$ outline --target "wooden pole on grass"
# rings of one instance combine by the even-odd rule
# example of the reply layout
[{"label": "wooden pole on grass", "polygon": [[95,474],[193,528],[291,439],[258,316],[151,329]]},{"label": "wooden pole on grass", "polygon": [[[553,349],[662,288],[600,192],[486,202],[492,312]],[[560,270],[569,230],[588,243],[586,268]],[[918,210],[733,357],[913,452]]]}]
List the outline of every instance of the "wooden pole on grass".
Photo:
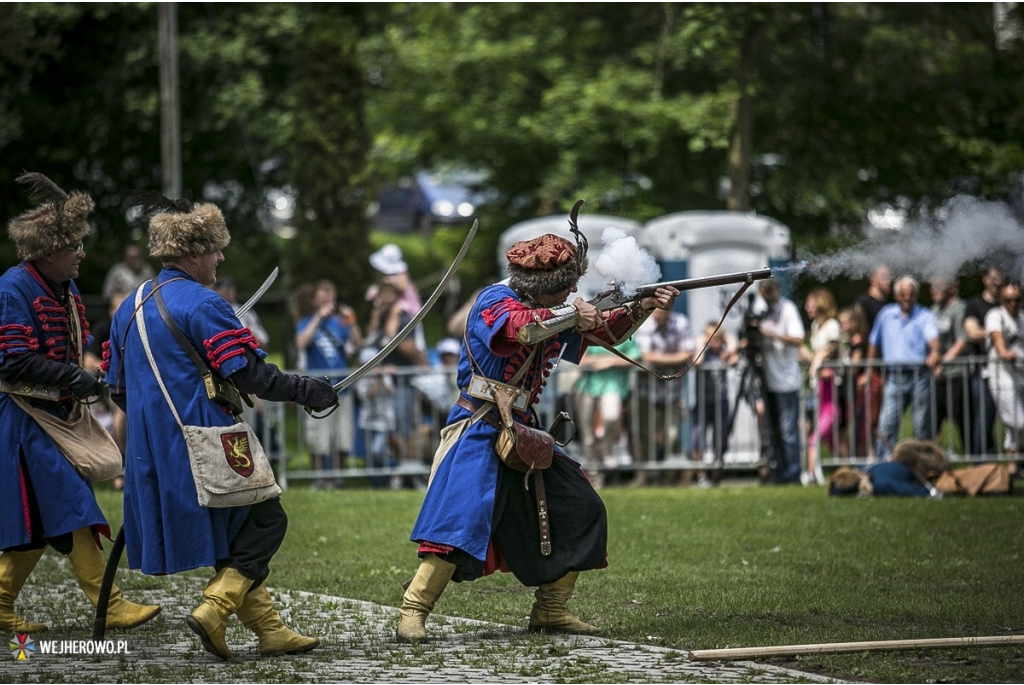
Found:
[{"label": "wooden pole on grass", "polygon": [[891,651],[917,649],[930,649],[993,646],[1024,644],[1024,635],[1001,636],[918,639],[810,644],[700,650],[689,651],[689,659],[695,661],[718,661],[773,656],[789,656],[807,654],[837,654],[876,651]]}]

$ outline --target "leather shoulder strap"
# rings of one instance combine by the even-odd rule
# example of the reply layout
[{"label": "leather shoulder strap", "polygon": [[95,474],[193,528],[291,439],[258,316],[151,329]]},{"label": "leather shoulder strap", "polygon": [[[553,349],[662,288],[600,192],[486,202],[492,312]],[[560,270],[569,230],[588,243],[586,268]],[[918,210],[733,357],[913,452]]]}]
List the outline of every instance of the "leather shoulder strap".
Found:
[{"label": "leather shoulder strap", "polygon": [[156,290],[154,296],[160,316],[168,328],[179,345],[186,353],[194,364],[201,376],[205,376],[210,375],[211,371],[188,341],[170,316],[165,304],[160,290]]}]

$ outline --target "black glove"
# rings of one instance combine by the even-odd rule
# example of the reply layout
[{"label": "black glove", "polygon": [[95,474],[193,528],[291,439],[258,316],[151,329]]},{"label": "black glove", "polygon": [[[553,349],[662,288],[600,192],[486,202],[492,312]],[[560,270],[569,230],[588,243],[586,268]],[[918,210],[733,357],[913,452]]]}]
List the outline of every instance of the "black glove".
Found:
[{"label": "black glove", "polygon": [[340,402],[337,393],[331,384],[326,381],[310,377],[301,377],[299,391],[295,401],[314,411],[321,411],[332,408]]},{"label": "black glove", "polygon": [[75,396],[81,399],[99,395],[106,384],[96,376],[86,371],[80,366],[72,364],[64,374],[59,381],[59,385],[63,387],[67,387]]}]

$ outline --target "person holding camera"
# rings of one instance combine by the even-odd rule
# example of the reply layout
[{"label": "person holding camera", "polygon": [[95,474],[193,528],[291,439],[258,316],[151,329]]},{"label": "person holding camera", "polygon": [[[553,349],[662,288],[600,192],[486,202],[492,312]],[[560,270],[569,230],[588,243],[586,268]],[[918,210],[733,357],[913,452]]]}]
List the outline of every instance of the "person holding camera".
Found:
[{"label": "person holding camera", "polygon": [[[799,394],[802,378],[799,362],[799,351],[804,342],[805,330],[797,305],[782,295],[781,285],[773,278],[760,281],[758,288],[761,299],[755,303],[751,314],[760,319],[756,330],[760,333],[766,407],[768,422],[772,428],[770,432],[772,456],[769,463],[771,482],[782,484],[799,482],[801,469],[799,420],[800,410]],[[748,335],[745,344],[752,344]]]},{"label": "person holding camera", "polygon": [[[348,359],[362,346],[362,336],[353,310],[346,305],[338,305],[336,287],[332,281],[325,279],[314,283],[310,303],[301,303],[303,308],[296,326],[295,344],[300,356],[299,367],[310,374],[319,375],[326,373],[329,383],[336,383],[344,377],[349,367]],[[352,451],[355,435],[355,428],[352,395],[346,391],[339,395],[339,408],[331,415],[325,418],[306,417],[306,440],[311,456],[311,465],[314,470],[329,471],[344,467],[345,458]],[[321,478],[315,483],[315,488],[328,490],[336,488],[337,482],[332,478]]]}]

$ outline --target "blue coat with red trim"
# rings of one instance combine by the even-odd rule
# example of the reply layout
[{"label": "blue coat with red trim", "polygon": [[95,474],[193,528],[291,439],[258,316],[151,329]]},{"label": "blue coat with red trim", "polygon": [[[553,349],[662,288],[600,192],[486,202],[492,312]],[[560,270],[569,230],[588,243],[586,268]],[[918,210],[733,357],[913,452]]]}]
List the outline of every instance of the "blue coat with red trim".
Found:
[{"label": "blue coat with red trim", "polygon": [[[207,509],[199,506],[184,437],[159,387],[142,344],[137,324],[131,318],[144,316],[150,346],[167,390],[184,425],[229,426],[238,421],[218,403],[208,399],[199,371],[164,324],[153,298],[148,299],[136,315],[134,294],[123,302],[112,320],[110,340],[104,353],[108,382],[114,392],[125,392],[128,429],[124,497],[124,529],[129,566],[150,574],[168,574],[213,564],[227,557],[229,545],[247,516],[249,507]],[[171,319],[218,376],[226,378],[247,365],[244,349],[251,349],[261,358],[265,356],[248,329],[244,328],[225,299],[176,268],[166,267],[156,277]],[[152,282],[143,286],[143,298],[151,294]]]},{"label": "blue coat with red trim", "polygon": [[[0,549],[26,544],[40,537],[51,538],[96,524],[109,536],[106,520],[95,499],[90,482],[79,475],[40,426],[6,394],[0,394],[0,470],[4,475],[0,480]],[[0,279],[0,362],[12,355],[39,354],[57,362],[76,362],[80,356],[69,343],[69,322],[67,313],[55,294],[30,263],[23,263],[8,270]],[[82,326],[81,350],[91,341],[78,288],[71,281],[69,289]],[[40,515],[42,531],[33,530],[28,507],[27,483],[30,483]],[[47,411],[62,418],[67,418],[73,400],[69,392],[64,389],[59,407]]]},{"label": "blue coat with red trim", "polygon": [[[485,560],[491,533],[499,461],[493,449],[498,429],[483,421],[477,421],[460,438],[437,467],[429,486],[418,518],[410,537],[414,541],[425,541],[459,548],[479,560]],[[529,310],[509,287],[499,284],[483,289],[468,317],[467,339],[473,358],[484,376],[505,382],[512,378],[530,353],[531,347],[519,345],[506,349],[494,344],[495,334],[506,324],[513,313]],[[537,353],[541,360],[531,360],[531,368],[517,385],[531,389],[531,404],[537,404],[554,362],[564,346],[563,360],[578,364],[585,347],[582,336],[577,331],[565,331],[538,344],[544,346]],[[463,348],[457,371],[458,387],[468,388],[473,369]],[[456,405],[448,416],[448,424],[470,417],[472,413]]]}]

